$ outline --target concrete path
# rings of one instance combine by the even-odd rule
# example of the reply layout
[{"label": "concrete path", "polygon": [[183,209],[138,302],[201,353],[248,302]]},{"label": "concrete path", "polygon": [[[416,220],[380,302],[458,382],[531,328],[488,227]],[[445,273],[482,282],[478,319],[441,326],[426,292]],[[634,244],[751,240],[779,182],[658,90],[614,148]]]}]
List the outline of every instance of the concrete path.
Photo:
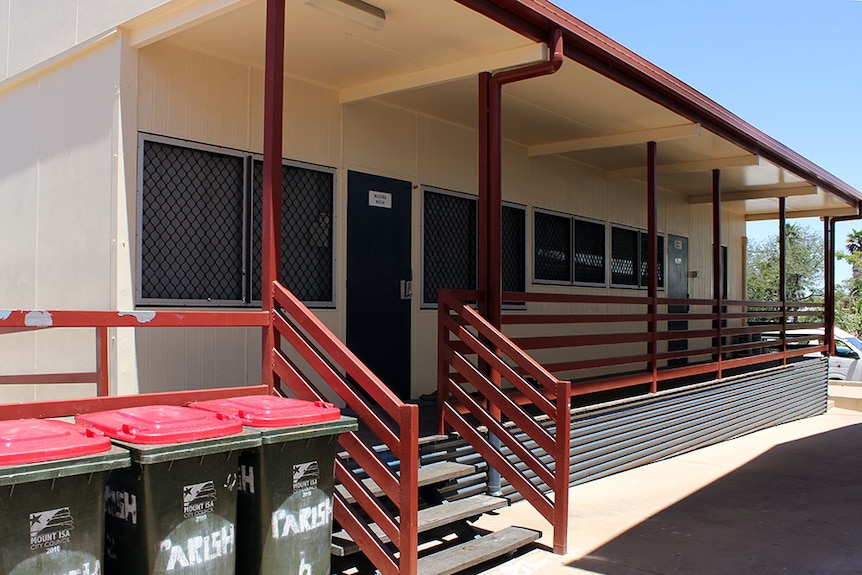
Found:
[{"label": "concrete path", "polygon": [[494,530],[513,524],[543,530],[542,546],[486,571],[490,575],[582,575],[587,574],[630,575],[862,574],[862,412],[832,407],[826,415],[793,422],[572,488],[570,492],[569,553],[564,556],[550,554],[551,532],[549,525],[524,501],[479,520],[478,526]]}]

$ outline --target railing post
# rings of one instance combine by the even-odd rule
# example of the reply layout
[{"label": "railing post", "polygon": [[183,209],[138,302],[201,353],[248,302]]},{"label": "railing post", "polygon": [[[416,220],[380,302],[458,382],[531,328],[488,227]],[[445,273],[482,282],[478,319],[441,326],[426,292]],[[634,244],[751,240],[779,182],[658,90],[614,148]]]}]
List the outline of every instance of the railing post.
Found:
[{"label": "railing post", "polygon": [[400,575],[413,575],[417,574],[418,552],[418,478],[419,456],[418,444],[419,414],[418,405],[405,405],[400,408],[400,427],[401,431],[400,444],[400,514],[399,571]]},{"label": "railing post", "polygon": [[567,550],[567,543],[569,508],[570,456],[571,412],[570,407],[571,397],[571,382],[567,380],[558,382],[556,391],[557,409],[555,430],[556,436],[556,453],[554,454],[555,468],[554,505],[554,522],[553,549],[555,554],[565,554]]},{"label": "railing post", "polygon": [[97,355],[96,360],[97,386],[97,396],[103,397],[110,395],[109,382],[109,335],[107,327],[98,327],[96,330],[96,351]]},{"label": "railing post", "polygon": [[437,349],[437,421],[438,434],[442,435],[445,434],[445,424],[443,411],[443,407],[448,397],[446,388],[449,372],[449,368],[445,353],[446,349],[449,345],[449,332],[445,325],[444,318],[449,315],[448,292],[439,289],[438,296],[437,333],[438,344]]}]

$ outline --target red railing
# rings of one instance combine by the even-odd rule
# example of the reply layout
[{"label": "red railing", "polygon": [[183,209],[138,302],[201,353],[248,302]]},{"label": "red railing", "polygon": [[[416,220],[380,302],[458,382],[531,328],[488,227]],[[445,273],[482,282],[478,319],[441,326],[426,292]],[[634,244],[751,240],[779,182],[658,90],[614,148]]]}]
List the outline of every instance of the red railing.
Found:
[{"label": "red railing", "polygon": [[192,401],[271,392],[265,385],[117,396],[109,396],[108,365],[108,329],[128,327],[139,328],[200,327],[266,327],[269,321],[268,314],[260,311],[136,311],[132,312],[91,310],[13,310],[0,313],[0,335],[7,334],[66,328],[95,329],[95,370],[77,372],[0,374],[0,384],[7,385],[72,384],[95,383],[95,396],[77,399],[4,404],[0,404],[0,419],[12,419],[30,417],[60,417],[102,410],[116,409],[157,403],[182,405]]},{"label": "red railing", "polygon": [[[334,516],[368,558],[383,575],[407,574],[416,573],[418,552],[417,518],[418,508],[418,406],[404,403],[396,396],[315,316],[287,290],[274,283],[275,310],[272,322],[278,337],[272,356],[272,367],[275,376],[298,398],[310,400],[325,398],[320,387],[306,376],[297,365],[298,361],[307,363],[327,387],[337,394],[360,421],[361,431],[342,434],[339,439],[341,445],[398,508],[397,516],[389,512],[343,462],[336,460],[336,477],[356,502],[356,508],[339,493],[335,493]],[[400,473],[395,473],[372,444],[384,444],[400,464]],[[395,545],[396,551],[390,550],[367,525],[368,521],[363,514],[375,522]],[[284,348],[278,339],[282,339],[288,346]]]},{"label": "red railing", "polygon": [[[492,326],[464,301],[477,298],[478,294],[459,292],[460,300],[452,292],[440,291],[438,303],[438,392],[440,433],[448,426],[456,431],[548,521],[554,526],[553,545],[555,553],[565,553],[567,545],[570,411],[569,407],[570,383],[556,378]],[[529,414],[503,390],[503,381],[524,396],[539,411],[538,415],[552,418],[553,427],[543,427],[534,414]],[[526,435],[550,456],[550,461],[543,461],[534,455],[513,432],[513,428]],[[536,485],[524,474],[528,469],[548,490]],[[515,464],[501,450],[506,447],[522,466]],[[487,435],[476,429],[477,425],[485,426]],[[469,356],[475,356],[479,361],[470,361]],[[529,375],[536,384],[526,380]]]},{"label": "red railing", "polygon": [[[459,433],[554,526],[554,547],[557,552],[565,551],[565,519],[567,511],[570,411],[571,396],[638,386],[655,393],[661,383],[706,374],[721,379],[722,371],[775,362],[785,363],[793,357],[826,351],[822,335],[794,335],[794,330],[823,328],[824,304],[707,300],[504,292],[503,301],[527,303],[526,309],[506,311],[502,319],[504,333],[491,327],[467,302],[479,301],[482,294],[474,291],[440,291],[438,309],[438,397],[440,433],[448,426]],[[492,436],[502,440],[502,444],[553,492],[553,503],[496,448]],[[520,428],[540,448],[552,456],[551,464],[543,464],[507,430],[511,427]],[[553,419],[553,436],[536,422],[536,414]],[[529,416],[519,405],[532,405]],[[476,430],[477,424],[487,428],[487,435]]]},{"label": "red railing", "polygon": [[[720,378],[725,370],[778,361],[785,363],[793,357],[826,350],[822,336],[793,336],[792,330],[823,329],[823,303],[791,303],[743,301],[722,301],[710,300],[656,298],[654,306],[650,298],[640,297],[526,293],[505,293],[506,301],[530,302],[530,313],[512,311],[503,316],[504,330],[520,348],[530,353],[549,371],[558,377],[573,380],[572,393],[578,395],[646,384],[653,393],[662,382],[710,373]],[[798,345],[819,338],[819,345]],[[534,334],[553,329],[554,335]],[[646,329],[652,322],[656,327],[654,331]]]}]

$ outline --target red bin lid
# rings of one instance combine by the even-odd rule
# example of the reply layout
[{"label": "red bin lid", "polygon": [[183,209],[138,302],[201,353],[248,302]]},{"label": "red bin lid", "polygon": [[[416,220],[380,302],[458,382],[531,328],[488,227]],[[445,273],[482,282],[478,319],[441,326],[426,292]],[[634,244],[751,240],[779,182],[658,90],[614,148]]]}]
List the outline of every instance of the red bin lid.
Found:
[{"label": "red bin lid", "polygon": [[232,398],[191,403],[188,407],[222,414],[239,419],[244,424],[252,427],[265,428],[287,427],[332,421],[340,419],[340,409],[329,403],[321,401],[313,402],[289,398],[263,395],[253,395]]},{"label": "red bin lid", "polygon": [[63,421],[34,419],[22,419],[18,420],[0,421],[0,465],[17,465],[84,456],[105,452],[111,449],[110,439],[96,429],[89,429]]},{"label": "red bin lid", "polygon": [[130,443],[152,445],[172,444],[221,437],[236,434],[242,431],[242,424],[239,420],[218,414],[169,405],[151,405],[76,416],[76,420],[79,424],[96,428],[112,438]]}]

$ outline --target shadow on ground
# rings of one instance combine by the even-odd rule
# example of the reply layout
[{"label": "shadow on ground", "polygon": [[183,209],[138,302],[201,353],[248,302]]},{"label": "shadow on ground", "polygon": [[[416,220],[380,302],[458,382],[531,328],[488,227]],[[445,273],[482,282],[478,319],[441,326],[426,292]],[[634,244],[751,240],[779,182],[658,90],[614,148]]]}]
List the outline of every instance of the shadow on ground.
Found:
[{"label": "shadow on ground", "polygon": [[681,575],[862,574],[862,425],[855,425],[776,446],[751,462],[647,520],[581,559],[568,565],[601,575]]}]

